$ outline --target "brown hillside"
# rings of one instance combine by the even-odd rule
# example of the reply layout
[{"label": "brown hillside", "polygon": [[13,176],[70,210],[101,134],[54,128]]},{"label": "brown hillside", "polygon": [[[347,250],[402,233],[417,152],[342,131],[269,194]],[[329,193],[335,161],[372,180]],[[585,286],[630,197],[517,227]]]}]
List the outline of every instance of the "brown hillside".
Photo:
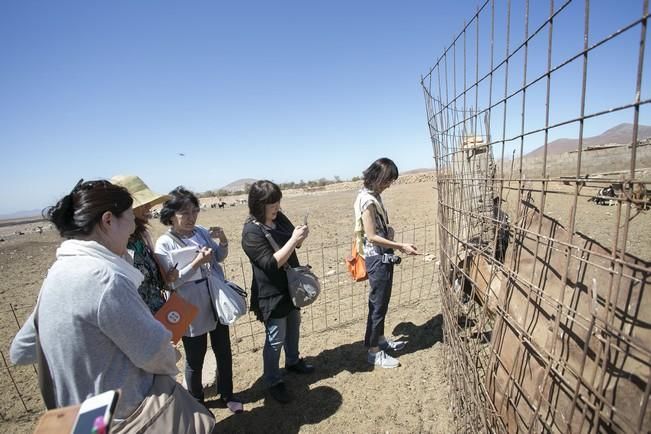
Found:
[{"label": "brown hillside", "polygon": [[[591,146],[596,146],[610,144],[627,144],[631,142],[633,131],[633,124],[627,123],[623,123],[607,130],[599,135],[591,137],[584,137],[583,141],[584,147]],[[561,138],[551,142],[548,145],[548,154],[559,154],[565,152],[574,151],[578,149],[578,139]],[[643,125],[638,125],[638,141],[651,136],[651,126]],[[544,145],[525,155],[528,157],[542,156],[544,151]]]}]

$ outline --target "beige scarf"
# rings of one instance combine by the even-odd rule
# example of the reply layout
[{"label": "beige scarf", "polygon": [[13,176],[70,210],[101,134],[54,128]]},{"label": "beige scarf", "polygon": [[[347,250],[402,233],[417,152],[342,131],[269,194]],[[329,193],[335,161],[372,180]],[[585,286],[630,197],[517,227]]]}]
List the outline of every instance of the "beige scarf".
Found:
[{"label": "beige scarf", "polygon": [[370,201],[375,205],[376,212],[378,212],[385,224],[389,224],[387,213],[383,205],[373,194],[370,190],[364,188],[359,191],[354,203],[355,221],[354,231],[357,251],[360,256],[364,257],[363,247],[364,243],[364,229],[362,219],[362,205]]}]

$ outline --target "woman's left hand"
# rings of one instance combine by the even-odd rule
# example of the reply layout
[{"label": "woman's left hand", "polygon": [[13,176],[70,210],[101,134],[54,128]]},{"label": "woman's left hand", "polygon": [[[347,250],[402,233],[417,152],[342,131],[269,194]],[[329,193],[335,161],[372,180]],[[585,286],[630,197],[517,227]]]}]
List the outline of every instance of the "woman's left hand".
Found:
[{"label": "woman's left hand", "polygon": [[209,232],[211,237],[219,240],[220,244],[227,244],[228,242],[227,238],[224,231],[222,227],[216,226],[212,226],[214,227],[210,227]]}]

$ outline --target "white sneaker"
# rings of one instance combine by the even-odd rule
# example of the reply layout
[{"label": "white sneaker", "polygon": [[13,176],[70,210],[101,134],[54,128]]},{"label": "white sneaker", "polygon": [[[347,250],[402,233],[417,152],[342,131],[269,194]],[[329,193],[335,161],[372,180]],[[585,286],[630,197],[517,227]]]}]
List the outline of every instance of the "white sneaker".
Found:
[{"label": "white sneaker", "polygon": [[380,342],[378,346],[381,350],[385,351],[389,350],[398,351],[404,349],[407,343],[406,341],[401,341],[385,340],[387,341]]},{"label": "white sneaker", "polygon": [[379,351],[375,353],[368,352],[367,359],[368,363],[378,367],[385,368],[395,368],[400,365],[399,360],[388,355],[383,351]]}]

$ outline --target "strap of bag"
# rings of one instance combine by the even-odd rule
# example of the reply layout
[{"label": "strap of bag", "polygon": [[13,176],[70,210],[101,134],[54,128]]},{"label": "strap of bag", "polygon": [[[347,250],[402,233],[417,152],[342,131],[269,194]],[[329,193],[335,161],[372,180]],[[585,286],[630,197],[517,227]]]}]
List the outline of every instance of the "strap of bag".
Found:
[{"label": "strap of bag", "polygon": [[259,222],[256,220],[252,220],[253,223],[260,227],[260,228],[274,250],[275,251],[281,250],[280,249],[280,248],[269,232],[264,226],[264,225]]},{"label": "strap of bag", "polygon": [[186,247],[187,245],[187,243],[180,237],[176,234],[170,229],[166,234],[183,246]]},{"label": "strap of bag", "polygon": [[[264,226],[264,225],[257,221],[258,220],[253,219],[252,222],[258,226],[262,231],[265,236],[276,253],[280,248],[269,232]],[[283,266],[283,267],[286,271],[290,267],[288,263],[287,261]]]},{"label": "strap of bag", "polygon": [[52,409],[56,408],[56,404],[54,387],[54,383],[49,370],[49,365],[41,347],[38,326],[38,314],[40,303],[40,296],[39,296],[33,318],[36,337],[35,338],[36,353],[38,368],[38,381],[41,394],[47,409]]}]

